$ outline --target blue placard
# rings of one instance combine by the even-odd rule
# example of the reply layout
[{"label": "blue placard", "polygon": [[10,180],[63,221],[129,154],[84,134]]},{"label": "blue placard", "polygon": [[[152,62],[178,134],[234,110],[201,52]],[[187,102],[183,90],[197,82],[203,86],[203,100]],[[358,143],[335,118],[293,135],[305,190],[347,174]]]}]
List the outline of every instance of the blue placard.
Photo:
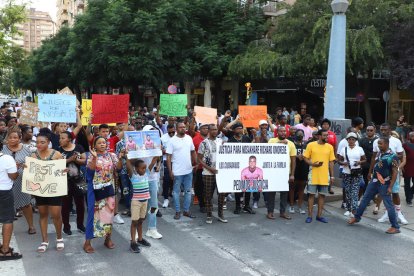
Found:
[{"label": "blue placard", "polygon": [[57,122],[76,123],[77,116],[76,111],[76,96],[72,95],[48,94],[38,94],[38,105],[39,109],[38,116],[38,121],[45,122]]},{"label": "blue placard", "polygon": [[126,145],[126,149],[128,153],[128,159],[142,158],[149,157],[162,156],[161,142],[158,130],[151,130],[149,131],[128,131],[124,132],[124,137]]}]

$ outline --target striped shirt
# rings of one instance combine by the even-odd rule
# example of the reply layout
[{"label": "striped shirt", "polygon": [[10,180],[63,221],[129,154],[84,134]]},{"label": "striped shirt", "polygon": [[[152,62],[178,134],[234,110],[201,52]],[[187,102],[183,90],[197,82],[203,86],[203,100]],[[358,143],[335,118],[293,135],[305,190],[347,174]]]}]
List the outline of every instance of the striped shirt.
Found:
[{"label": "striped shirt", "polygon": [[146,201],[150,198],[149,187],[149,172],[147,171],[144,175],[140,175],[135,172],[134,173],[130,179],[132,184],[133,190],[132,200]]}]

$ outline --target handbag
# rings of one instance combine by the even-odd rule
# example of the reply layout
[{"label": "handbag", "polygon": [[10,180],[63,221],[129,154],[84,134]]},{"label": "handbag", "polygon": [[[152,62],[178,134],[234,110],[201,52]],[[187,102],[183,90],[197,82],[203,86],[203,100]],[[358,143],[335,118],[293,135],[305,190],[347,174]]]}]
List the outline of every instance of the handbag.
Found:
[{"label": "handbag", "polygon": [[360,168],[356,168],[352,169],[351,166],[348,156],[347,151],[347,146],[345,149],[345,156],[348,163],[348,165],[350,168],[350,175],[353,177],[359,177],[362,173],[362,169]]},{"label": "handbag", "polygon": [[95,189],[94,192],[95,197],[95,201],[99,201],[106,198],[113,196],[115,196],[115,192],[114,188],[112,184],[110,184],[110,185],[102,187],[101,189]]},{"label": "handbag", "polygon": [[68,180],[69,183],[74,185],[75,190],[75,194],[79,196],[88,194],[87,193],[87,182],[86,182],[84,177],[80,175],[72,177],[71,176]]}]

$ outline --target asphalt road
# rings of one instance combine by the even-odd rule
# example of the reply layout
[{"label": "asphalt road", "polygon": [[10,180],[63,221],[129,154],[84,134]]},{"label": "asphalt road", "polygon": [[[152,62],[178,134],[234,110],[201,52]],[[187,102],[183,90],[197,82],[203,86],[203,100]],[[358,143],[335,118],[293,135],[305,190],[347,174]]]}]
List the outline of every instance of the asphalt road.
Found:
[{"label": "asphalt road", "polygon": [[[224,224],[215,220],[210,226],[204,223],[205,216],[197,211],[197,206],[192,207],[197,218],[193,220],[185,218],[175,222],[172,209],[162,209],[163,217],[158,220],[158,230],[164,237],[160,240],[150,240],[152,248],[143,248],[141,254],[134,254],[129,251],[129,218],[125,218],[126,223],[122,225],[115,225],[113,239],[117,247],[112,250],[104,248],[102,238],[92,241],[97,253],[87,254],[82,251],[84,236],[75,231],[71,237],[64,234],[65,248],[64,252],[56,252],[54,229],[49,224],[50,246],[47,252],[43,254],[35,252],[41,241],[40,233],[33,236],[28,236],[26,222],[22,217],[15,224],[15,235],[12,242],[24,255],[22,260],[4,262],[0,263],[0,275],[168,275],[300,275],[413,275],[414,246],[414,232],[407,230],[397,235],[388,235],[384,233],[387,225],[379,225],[368,219],[355,226],[347,226],[344,216],[332,208],[327,210],[328,224],[317,222],[306,224],[304,215],[294,214],[291,222],[278,218],[274,222],[265,218],[265,209],[261,200],[256,215],[245,214],[237,215],[232,214],[233,204],[228,202],[229,209],[224,212],[230,223]],[[71,227],[76,230],[76,222]]]}]

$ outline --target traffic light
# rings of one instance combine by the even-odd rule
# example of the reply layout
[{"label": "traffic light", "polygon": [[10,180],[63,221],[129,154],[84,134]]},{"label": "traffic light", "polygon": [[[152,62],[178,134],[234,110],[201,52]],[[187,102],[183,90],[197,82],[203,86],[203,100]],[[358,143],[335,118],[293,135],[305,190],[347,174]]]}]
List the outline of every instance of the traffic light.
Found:
[{"label": "traffic light", "polygon": [[246,96],[247,101],[250,97],[252,92],[251,82],[250,84],[250,82],[246,82],[248,83],[245,83],[246,91],[247,89],[246,94],[247,92]]}]

